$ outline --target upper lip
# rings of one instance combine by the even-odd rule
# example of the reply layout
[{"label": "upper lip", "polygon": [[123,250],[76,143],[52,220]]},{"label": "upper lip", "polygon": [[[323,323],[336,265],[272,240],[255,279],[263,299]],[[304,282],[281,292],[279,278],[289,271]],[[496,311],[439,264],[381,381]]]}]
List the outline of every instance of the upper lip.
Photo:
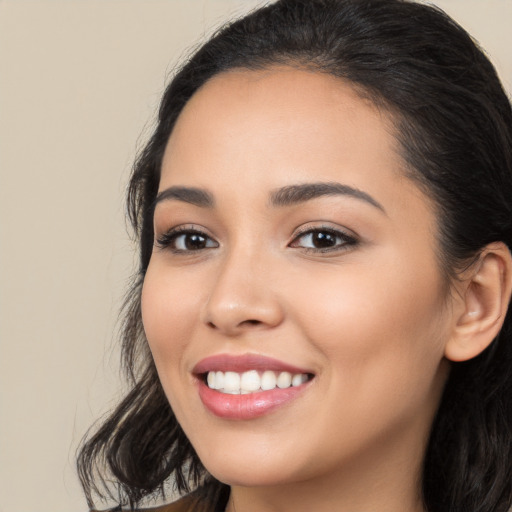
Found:
[{"label": "upper lip", "polygon": [[295,374],[305,374],[313,372],[306,369],[297,367],[273,358],[251,353],[241,355],[220,354],[207,357],[198,362],[193,369],[193,373],[197,375],[204,374],[213,371],[231,371],[240,373],[251,370],[258,370],[263,371],[267,370],[284,372],[285,371]]}]

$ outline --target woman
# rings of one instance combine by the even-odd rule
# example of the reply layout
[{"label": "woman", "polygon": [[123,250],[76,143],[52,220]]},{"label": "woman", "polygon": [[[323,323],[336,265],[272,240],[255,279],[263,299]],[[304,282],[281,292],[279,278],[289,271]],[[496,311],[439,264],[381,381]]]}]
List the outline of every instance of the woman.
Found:
[{"label": "woman", "polygon": [[[223,28],[189,60],[168,87],[161,103],[158,126],[135,166],[128,197],[130,216],[140,241],[140,272],[125,306],[124,359],[134,387],[119,407],[82,449],[78,467],[91,506],[95,492],[135,509],[144,497],[161,494],[169,477],[186,498],[161,510],[256,511],[506,511],[512,504],[512,371],[512,333],[509,307],[512,284],[512,110],[491,64],[462,29],[436,8],[402,0],[281,0]],[[114,491],[101,487],[108,481],[117,484]]]}]

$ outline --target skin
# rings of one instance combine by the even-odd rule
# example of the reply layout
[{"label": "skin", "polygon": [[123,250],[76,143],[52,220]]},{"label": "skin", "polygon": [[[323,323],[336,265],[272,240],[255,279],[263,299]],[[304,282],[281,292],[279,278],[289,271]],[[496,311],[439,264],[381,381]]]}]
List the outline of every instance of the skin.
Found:
[{"label": "skin", "polygon": [[[167,197],[156,205],[154,221],[156,240],[177,226],[202,232],[209,244],[203,249],[177,252],[190,235],[183,235],[165,248],[156,243],[145,279],[142,298],[143,322],[161,382],[177,418],[208,471],[233,488],[228,509],[238,512],[273,511],[423,511],[420,495],[421,465],[428,434],[449,369],[444,353],[460,309],[455,294],[449,294],[437,259],[436,218],[431,203],[405,174],[389,117],[337,78],[283,66],[262,71],[234,71],[215,76],[194,95],[180,115],[165,152],[159,192],[174,186],[198,187],[209,192],[216,203],[210,208]],[[314,378],[298,398],[266,415],[252,420],[229,420],[215,416],[201,403],[192,369],[203,358],[218,354],[249,354],[266,355],[314,372]],[[286,206],[271,206],[269,199],[274,190],[291,185],[334,181],[366,193],[380,206],[346,194],[324,196]],[[299,230],[328,229],[350,234],[350,243],[342,234],[333,250],[321,252]]]}]

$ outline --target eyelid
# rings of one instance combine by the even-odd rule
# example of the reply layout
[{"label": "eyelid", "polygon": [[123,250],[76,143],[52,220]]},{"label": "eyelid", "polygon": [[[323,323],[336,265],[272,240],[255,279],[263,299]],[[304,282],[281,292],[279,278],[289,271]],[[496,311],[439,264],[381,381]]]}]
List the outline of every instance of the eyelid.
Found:
[{"label": "eyelid", "polygon": [[358,238],[358,235],[351,230],[347,228],[338,225],[334,225],[325,222],[318,224],[314,222],[309,222],[298,227],[295,231],[293,237],[299,236],[303,234],[308,233],[312,231],[319,231],[323,230],[335,233],[339,233],[352,238]]},{"label": "eyelid", "polygon": [[[288,245],[293,248],[298,248],[308,252],[318,253],[335,252],[339,252],[344,251],[360,243],[359,237],[352,231],[341,227],[324,224],[320,225],[308,224],[297,229],[293,236],[292,240]],[[332,247],[322,248],[302,247],[295,243],[306,235],[319,232],[329,233],[343,240],[343,243],[337,245]]]},{"label": "eyelid", "polygon": [[[163,250],[167,249],[177,254],[183,254],[200,252],[206,249],[214,248],[219,246],[219,244],[213,236],[203,227],[192,224],[186,224],[184,225],[179,225],[166,230],[163,233],[159,234],[155,231],[154,241],[154,245],[158,248]],[[200,235],[207,239],[215,243],[215,247],[206,247],[194,250],[193,249],[187,250],[177,249],[170,246],[180,235],[195,234]]]},{"label": "eyelid", "polygon": [[[351,230],[337,226],[326,224],[317,225],[308,223],[299,227],[293,235],[291,242],[288,243],[288,247],[300,249],[306,252],[320,253],[335,252],[342,252],[356,245],[360,242],[359,237]],[[187,255],[185,254],[199,253],[208,249],[216,248],[220,245],[213,235],[204,227],[193,224],[184,224],[169,228],[160,234],[155,230],[154,246],[163,250],[168,250],[176,254]],[[338,240],[333,246],[323,247],[309,247],[301,246],[299,242],[304,236],[322,232],[330,234]],[[195,248],[185,248],[179,249],[173,245],[181,235],[194,235],[195,233],[206,239],[206,244],[211,244],[203,247]]]}]

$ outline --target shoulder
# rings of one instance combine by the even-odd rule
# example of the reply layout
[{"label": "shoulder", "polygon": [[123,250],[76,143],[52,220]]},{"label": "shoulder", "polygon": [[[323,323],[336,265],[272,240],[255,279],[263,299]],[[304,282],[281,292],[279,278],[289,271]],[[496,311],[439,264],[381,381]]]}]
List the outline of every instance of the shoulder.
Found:
[{"label": "shoulder", "polygon": [[[137,512],[206,512],[206,510],[210,510],[210,507],[204,505],[204,503],[198,501],[196,497],[190,495],[182,498],[172,503],[155,507],[137,509]],[[119,506],[113,509],[109,509],[103,512],[122,512],[125,510]],[[96,510],[92,510],[89,512],[101,512]]]},{"label": "shoulder", "polygon": [[170,504],[164,505],[154,508],[147,509],[143,509],[139,512],[194,512],[195,506],[197,504],[197,500],[189,496],[185,496],[187,497],[182,498],[177,501]]}]

